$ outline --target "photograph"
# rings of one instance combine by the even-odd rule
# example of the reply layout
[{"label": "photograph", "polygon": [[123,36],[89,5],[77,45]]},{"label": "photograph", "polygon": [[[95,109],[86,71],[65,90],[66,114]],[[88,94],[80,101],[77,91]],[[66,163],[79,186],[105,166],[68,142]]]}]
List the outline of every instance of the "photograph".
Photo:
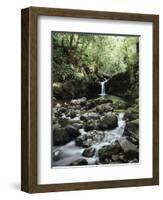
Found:
[{"label": "photograph", "polygon": [[139,36],[119,35],[111,35],[76,33],[56,32],[52,31],[51,36],[52,62],[52,167],[67,166],[98,165],[107,164],[122,164],[139,163]]},{"label": "photograph", "polygon": [[90,10],[41,7],[29,7],[21,10],[21,190],[30,193],[36,193],[113,188],[148,186],[159,185],[159,15],[147,13],[101,11]]}]

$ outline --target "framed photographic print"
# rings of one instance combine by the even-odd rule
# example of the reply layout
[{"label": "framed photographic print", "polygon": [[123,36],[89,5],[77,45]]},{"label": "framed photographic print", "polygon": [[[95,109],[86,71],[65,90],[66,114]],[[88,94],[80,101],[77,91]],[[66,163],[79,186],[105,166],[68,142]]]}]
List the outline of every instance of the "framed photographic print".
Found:
[{"label": "framed photographic print", "polygon": [[22,61],[21,84],[22,103],[21,142],[21,187],[23,191],[31,193],[88,189],[100,189],[104,188],[138,186],[159,185],[159,19],[159,15],[91,11],[48,8],[31,7],[22,10],[21,14],[22,24],[21,42],[22,52],[21,57]]}]

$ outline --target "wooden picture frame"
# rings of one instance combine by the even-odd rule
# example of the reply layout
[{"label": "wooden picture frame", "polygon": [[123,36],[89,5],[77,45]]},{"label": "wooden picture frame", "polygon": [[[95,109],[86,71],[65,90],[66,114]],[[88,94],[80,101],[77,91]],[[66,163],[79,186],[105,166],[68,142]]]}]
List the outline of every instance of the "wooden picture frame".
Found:
[{"label": "wooden picture frame", "polygon": [[[124,13],[79,10],[75,10],[52,8],[30,7],[28,8],[22,9],[21,14],[21,190],[30,193],[44,192],[65,191],[72,190],[95,189],[138,186],[159,185],[159,15],[144,14]],[[152,178],[133,179],[123,180],[102,181],[90,182],[62,183],[64,184],[53,184],[39,185],[37,182],[38,173],[37,169],[38,165],[37,160],[37,141],[38,137],[37,132],[37,119],[38,115],[37,104],[37,87],[38,89],[37,80],[37,68],[38,70],[37,61],[37,20],[39,16],[56,16],[91,19],[102,19],[131,21],[144,22],[151,22],[153,25],[153,151],[153,174]]]}]

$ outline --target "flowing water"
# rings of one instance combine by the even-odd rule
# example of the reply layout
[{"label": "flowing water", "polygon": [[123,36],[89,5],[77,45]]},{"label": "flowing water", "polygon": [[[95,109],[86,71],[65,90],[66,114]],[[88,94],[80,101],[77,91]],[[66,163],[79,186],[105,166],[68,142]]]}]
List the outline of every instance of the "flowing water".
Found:
[{"label": "flowing water", "polygon": [[100,82],[101,88],[101,93],[98,95],[102,96],[105,96],[106,95],[105,88],[105,83],[109,81],[108,80],[104,80],[106,81]]},{"label": "flowing water", "polygon": [[[93,157],[89,158],[83,157],[82,154],[85,148],[83,147],[79,147],[75,145],[75,140],[74,140],[70,142],[65,145],[57,147],[53,147],[53,153],[54,153],[57,158],[57,155],[59,159],[52,163],[52,166],[64,166],[68,165],[74,161],[79,160],[77,159],[83,158],[87,160],[88,162],[88,164],[92,164],[92,165],[96,163],[97,160],[98,162],[98,151],[102,146],[110,144],[122,136],[125,126],[125,122],[123,119],[124,113],[119,113],[118,116],[118,124],[117,128],[114,129],[109,131],[104,131],[104,137],[97,141],[97,140],[93,143],[91,147],[93,147],[97,150],[96,151]],[[88,134],[82,129],[80,129],[81,134]]]}]

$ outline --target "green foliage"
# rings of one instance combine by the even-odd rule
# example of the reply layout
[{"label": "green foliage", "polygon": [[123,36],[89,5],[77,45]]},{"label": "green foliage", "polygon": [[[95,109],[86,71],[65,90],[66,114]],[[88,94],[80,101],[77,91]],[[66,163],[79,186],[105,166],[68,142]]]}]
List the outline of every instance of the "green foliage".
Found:
[{"label": "green foliage", "polygon": [[137,50],[138,42],[138,37],[116,36],[100,35],[84,34],[62,33],[56,33],[54,32],[52,36],[53,52],[54,81],[63,80],[67,80],[75,77],[75,73],[80,73],[84,75],[90,75],[93,71],[93,73],[97,74],[101,72],[112,74],[123,72],[127,70],[132,71],[133,67],[138,63],[138,54]]},{"label": "green foliage", "polygon": [[130,79],[130,83],[131,85],[128,93],[133,99],[138,97],[139,81],[139,59],[139,37],[133,36],[118,36],[108,35],[86,34],[81,33],[79,34],[75,33],[70,33],[52,32],[52,51],[53,73],[53,82],[63,82],[71,80],[79,80],[83,78],[89,80],[91,79],[95,81],[97,77],[101,74],[113,75],[124,72],[128,72]]}]

